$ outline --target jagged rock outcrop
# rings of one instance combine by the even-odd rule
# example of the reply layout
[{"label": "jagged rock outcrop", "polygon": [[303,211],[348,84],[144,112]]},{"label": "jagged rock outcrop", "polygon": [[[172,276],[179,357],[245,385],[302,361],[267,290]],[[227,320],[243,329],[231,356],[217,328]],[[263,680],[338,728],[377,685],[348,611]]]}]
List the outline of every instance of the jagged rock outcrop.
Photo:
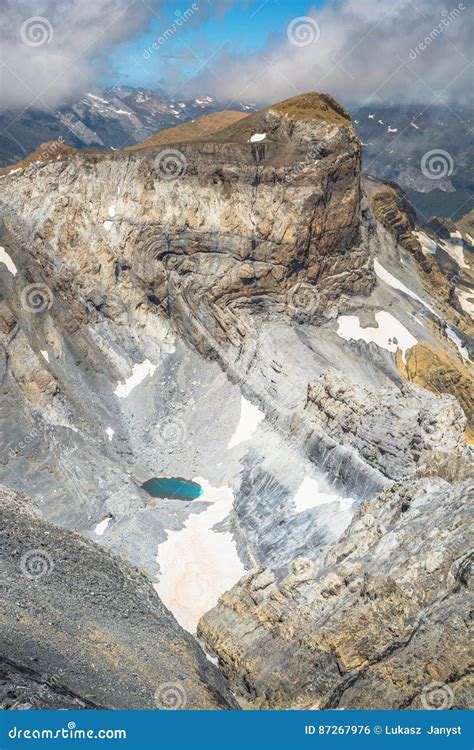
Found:
[{"label": "jagged rock outcrop", "polygon": [[240,700],[251,708],[318,708],[389,709],[435,707],[426,704],[432,684],[438,682],[446,697],[445,708],[469,708],[471,697],[472,654],[469,647],[470,606],[468,589],[472,589],[472,562],[466,506],[473,498],[474,485],[468,482],[452,486],[440,479],[416,481],[412,486],[394,485],[360,507],[342,538],[317,559],[300,558],[286,577],[264,568],[252,572],[220,600],[218,606],[201,619],[197,633],[210,651],[218,655],[222,669]]},{"label": "jagged rock outcrop", "polygon": [[[397,481],[417,476],[441,475],[451,480],[464,478],[472,469],[470,452],[464,441],[463,432],[467,421],[462,409],[453,397],[427,399],[425,393],[403,385],[397,394],[389,387],[379,389],[375,392],[356,385],[337,373],[331,371],[309,384],[305,411],[305,425],[312,422],[342,445],[349,445],[373,467],[389,479]],[[465,384],[460,401],[469,400],[467,384]],[[311,441],[311,435],[305,434],[304,440]],[[408,363],[407,368],[411,371],[412,364]],[[298,423],[295,417],[295,430]]]},{"label": "jagged rock outcrop", "polygon": [[416,226],[416,213],[398,186],[365,177],[363,181],[365,192],[369,200],[376,219],[393,234],[402,246],[415,253],[420,253],[420,247],[413,233]]},{"label": "jagged rock outcrop", "polygon": [[149,709],[168,707],[192,709],[228,709],[237,707],[222,678],[192,638],[182,630],[160,600],[145,576],[109,553],[78,535],[47,523],[32,512],[27,499],[1,487],[0,492],[0,593],[2,616],[0,624],[0,704],[2,708],[60,708]]},{"label": "jagged rock outcrop", "polygon": [[398,363],[401,371],[405,378],[437,394],[449,393],[454,395],[462,406],[467,419],[466,432],[470,442],[474,442],[474,378],[467,366],[458,362],[447,356],[441,351],[427,345],[419,345],[415,346],[408,352],[405,364],[400,356]]}]

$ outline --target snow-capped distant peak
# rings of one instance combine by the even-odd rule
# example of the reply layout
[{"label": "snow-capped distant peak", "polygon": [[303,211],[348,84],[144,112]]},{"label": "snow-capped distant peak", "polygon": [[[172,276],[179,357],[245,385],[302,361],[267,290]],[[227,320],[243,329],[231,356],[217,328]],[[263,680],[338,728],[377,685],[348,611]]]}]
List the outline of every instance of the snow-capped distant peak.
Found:
[{"label": "snow-capped distant peak", "polygon": [[98,96],[91,93],[88,93],[86,96],[90,98],[101,102],[104,104],[108,105],[110,103],[105,99],[103,98]]},{"label": "snow-capped distant peak", "polygon": [[207,105],[212,103],[214,98],[209,96],[205,96],[201,98],[202,99],[197,98],[194,100],[195,104],[200,105]]}]

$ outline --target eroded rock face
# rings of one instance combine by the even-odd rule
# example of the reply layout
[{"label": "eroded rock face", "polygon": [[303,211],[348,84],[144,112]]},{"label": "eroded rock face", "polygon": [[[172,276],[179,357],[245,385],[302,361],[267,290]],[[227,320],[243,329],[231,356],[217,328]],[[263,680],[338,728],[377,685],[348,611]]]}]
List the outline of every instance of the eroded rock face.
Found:
[{"label": "eroded rock face", "polygon": [[[116,154],[78,153],[35,164],[1,179],[0,347],[0,418],[4,436],[0,469],[4,484],[30,496],[39,517],[76,533],[53,531],[82,571],[82,550],[90,567],[112,564],[98,544],[118,554],[123,577],[138,589],[134,599],[127,584],[124,608],[133,600],[147,622],[168,622],[160,658],[174,680],[176,642],[183,633],[128,565],[136,566],[157,586],[163,576],[162,544],[189,538],[189,527],[205,530],[206,552],[221,548],[222,534],[235,571],[258,569],[228,594],[218,578],[223,559],[209,555],[203,571],[198,553],[188,561],[184,583],[196,599],[206,570],[222,603],[202,620],[201,633],[245,704],[268,707],[335,705],[343,693],[349,706],[363,705],[362,679],[370,679],[374,707],[415,706],[416,690],[397,690],[395,673],[412,659],[410,648],[431,649],[419,673],[455,683],[462,704],[462,672],[447,676],[436,667],[435,641],[448,625],[464,644],[464,620],[453,620],[451,598],[458,595],[442,575],[464,538],[466,493],[459,483],[470,476],[472,458],[464,438],[468,405],[464,382],[445,378],[442,389],[435,371],[421,383],[412,365],[422,346],[453,363],[453,373],[467,366],[468,336],[446,326],[461,317],[448,306],[450,290],[433,259],[424,266],[407,239],[413,224],[395,188],[375,183],[360,186],[359,146],[346,112],[328,96],[311,94],[286,101],[205,137],[164,142],[175,153],[169,162],[161,147]],[[41,634],[34,629],[29,657],[46,655],[41,672],[18,659],[6,665],[9,684],[40,684],[45,706],[65,707],[89,700],[81,680],[58,693],[41,675],[50,668]],[[123,673],[110,662],[94,685],[93,703],[123,706],[130,683],[137,684],[137,707],[149,706],[151,678]],[[194,682],[205,656],[187,635],[183,644],[192,708],[227,700],[213,671],[199,691]],[[197,501],[151,500],[141,485],[152,476],[183,477],[201,482],[207,490]],[[452,549],[427,578],[423,572],[425,548],[415,546],[446,521],[452,522]],[[142,624],[119,615],[112,641],[136,654],[126,632],[141,638]],[[117,592],[107,584],[97,615],[102,629],[108,627],[106,604]],[[391,529],[400,534],[400,548],[385,559],[383,549],[392,549]],[[427,294],[429,273],[441,286],[440,297]],[[366,645],[358,641],[366,617],[372,637]],[[152,670],[160,664],[148,638],[145,642]],[[322,604],[331,618],[334,641],[324,629]],[[69,589],[64,593],[73,618],[79,605]],[[317,569],[327,580],[324,591],[310,574]],[[362,501],[351,531],[337,541]],[[427,605],[446,590],[450,595],[431,608]],[[84,574],[90,596],[98,586]],[[403,608],[412,584],[418,593]],[[419,615],[425,619],[415,634],[413,623]],[[25,606],[36,607],[35,588]],[[109,678],[117,682],[117,691],[109,693]],[[435,525],[427,508],[433,501]]]},{"label": "eroded rock face", "polygon": [[467,419],[466,432],[470,441],[474,443],[474,379],[470,370],[467,366],[448,357],[441,351],[425,345],[417,345],[408,352],[406,365],[401,359],[398,364],[402,373],[407,379],[439,394],[448,393],[454,394],[464,410]]},{"label": "eroded rock face", "polygon": [[191,637],[182,630],[161,602],[145,576],[99,547],[75,534],[47,523],[31,512],[26,498],[0,488],[1,541],[0,554],[0,595],[3,613],[0,628],[0,704],[2,708],[63,708],[152,709],[174,706],[185,709],[229,709],[237,706],[218,672]]},{"label": "eroded rock face", "polygon": [[420,252],[419,244],[413,233],[416,226],[416,214],[402,192],[397,186],[364,177],[364,184],[365,192],[369,199],[376,219],[387,229],[396,236],[399,243],[416,254]]},{"label": "eroded rock face", "polygon": [[[470,452],[464,441],[463,433],[466,423],[466,418],[460,405],[450,396],[442,398],[427,398],[425,393],[403,385],[396,397],[390,387],[371,391],[356,385],[334,372],[329,372],[319,380],[309,384],[305,415],[326,433],[332,436],[338,443],[351,446],[373,467],[391,480],[399,480],[442,472],[440,464],[450,463],[450,468],[443,466],[447,477],[461,479],[472,471]],[[434,464],[439,471],[433,471]]]},{"label": "eroded rock face", "polygon": [[466,504],[473,499],[473,483],[466,482],[453,486],[441,480],[419,480],[411,486],[395,485],[361,506],[343,537],[317,559],[296,559],[293,571],[283,579],[267,568],[253,571],[221,599],[219,605],[201,619],[197,633],[208,649],[219,656],[221,667],[241,700],[251,708],[321,708],[390,709],[427,707],[432,683],[443,683],[447,707],[468,708],[470,663],[468,640],[472,555],[469,551],[469,525],[466,518]]},{"label": "eroded rock face", "polygon": [[[285,304],[296,284],[307,283],[317,287],[321,306],[344,295],[367,292],[373,283],[367,250],[360,242],[360,147],[349,119],[315,94],[247,117],[204,141],[176,143],[174,167],[166,162],[166,152],[144,151],[107,157],[85,154],[32,167],[34,180],[9,177],[2,194],[2,209],[8,229],[28,243],[29,256],[36,258],[45,274],[61,279],[62,292],[76,322],[84,319],[83,305],[78,305],[78,291],[86,302],[92,316],[98,311],[114,319],[138,306],[159,305],[166,309],[180,329],[205,352],[231,338],[239,344],[239,327],[234,316],[247,305]],[[264,142],[250,142],[254,132],[265,132]],[[47,187],[47,198],[36,193],[41,182]]]}]

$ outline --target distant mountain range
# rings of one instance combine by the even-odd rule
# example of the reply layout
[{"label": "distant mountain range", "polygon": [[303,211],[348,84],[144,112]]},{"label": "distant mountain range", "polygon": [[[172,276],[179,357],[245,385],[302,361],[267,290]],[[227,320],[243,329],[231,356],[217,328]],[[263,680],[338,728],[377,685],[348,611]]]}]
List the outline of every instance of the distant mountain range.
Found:
[{"label": "distant mountain range", "polygon": [[[426,221],[435,214],[457,220],[474,208],[473,154],[469,151],[474,112],[466,108],[372,105],[353,110],[353,121],[363,144],[363,169],[373,176],[396,183],[404,189],[420,217]],[[258,107],[252,102],[224,102],[211,96],[172,99],[156,91],[124,86],[90,92],[77,102],[66,107],[49,111],[28,109],[22,112],[0,109],[0,167],[22,160],[40,144],[57,139],[77,148],[88,146],[117,149],[129,147],[147,140],[158,131],[224,109],[252,112]]]},{"label": "distant mountain range", "polygon": [[474,154],[471,146],[474,115],[473,109],[440,106],[412,106],[374,106],[360,108],[352,113],[354,123],[363,145],[363,170],[376,177],[396,182],[405,192],[421,218],[426,221],[433,215],[449,217],[456,220],[474,208]]},{"label": "distant mountain range", "polygon": [[[88,146],[121,149],[144,141],[158,131],[226,108],[228,104],[209,96],[192,99],[172,99],[154,91],[129,87],[114,87],[109,89],[91,92],[75,103],[57,110],[28,109],[20,113],[0,108],[0,167],[21,161],[39,145],[52,140],[61,139],[67,144],[76,147]],[[255,106],[248,103],[232,102],[232,110],[253,111]]]}]

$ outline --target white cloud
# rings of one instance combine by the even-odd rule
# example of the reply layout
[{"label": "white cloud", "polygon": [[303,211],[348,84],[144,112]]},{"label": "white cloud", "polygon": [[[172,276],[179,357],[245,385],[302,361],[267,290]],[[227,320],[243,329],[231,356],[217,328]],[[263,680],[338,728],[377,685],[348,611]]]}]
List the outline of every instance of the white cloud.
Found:
[{"label": "white cloud", "polygon": [[0,60],[3,64],[0,76],[0,100],[3,106],[22,107],[32,103],[39,108],[60,105],[74,98],[95,84],[101,60],[107,60],[113,46],[132,38],[144,29],[151,13],[140,0],[14,0],[0,0]]},{"label": "white cloud", "polygon": [[460,3],[446,4],[445,0],[419,0],[415,3],[405,0],[334,0],[320,10],[309,8],[306,14],[310,21],[298,36],[295,27],[287,34],[287,27],[281,29],[276,39],[273,33],[265,51],[245,58],[230,54],[214,57],[211,66],[221,75],[212,78],[207,71],[193,82],[196,91],[213,85],[212,93],[221,97],[261,101],[277,101],[308,90],[326,91],[348,104],[374,98],[397,102],[438,102],[435,92],[445,101],[465,102],[470,93],[470,71],[465,69],[472,55],[472,43],[468,15],[469,0]]}]

